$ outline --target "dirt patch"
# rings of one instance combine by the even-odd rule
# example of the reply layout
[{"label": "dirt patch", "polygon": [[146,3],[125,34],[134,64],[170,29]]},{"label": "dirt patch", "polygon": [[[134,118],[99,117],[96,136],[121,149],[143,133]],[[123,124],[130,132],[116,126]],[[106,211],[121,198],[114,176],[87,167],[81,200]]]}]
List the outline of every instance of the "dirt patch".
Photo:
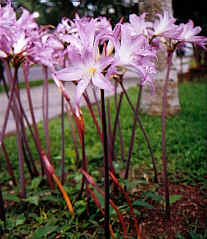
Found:
[{"label": "dirt patch", "polygon": [[[175,202],[171,204],[171,215],[170,219],[167,219],[164,210],[164,204],[159,202],[159,203],[152,200],[147,200],[148,203],[153,206],[154,209],[149,209],[145,208],[139,209],[141,211],[140,222],[141,229],[142,233],[142,239],[162,238],[165,239],[176,239],[179,234],[183,236],[183,238],[192,238],[189,233],[192,232],[199,234],[204,234],[205,230],[207,230],[207,190],[201,190],[200,184],[193,186],[182,184],[176,184],[171,182],[169,185],[170,195],[180,195],[180,199]],[[164,197],[164,188],[161,184],[156,193]],[[134,200],[139,200],[139,194]]]}]

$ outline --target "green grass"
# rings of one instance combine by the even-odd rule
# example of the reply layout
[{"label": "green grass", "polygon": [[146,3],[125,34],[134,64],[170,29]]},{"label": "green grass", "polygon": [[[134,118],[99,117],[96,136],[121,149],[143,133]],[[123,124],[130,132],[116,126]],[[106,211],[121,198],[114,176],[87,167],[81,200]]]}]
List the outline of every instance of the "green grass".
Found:
[{"label": "green grass", "polygon": [[[102,218],[96,209],[91,205],[93,213],[85,217],[85,200],[80,200],[75,203],[75,218],[71,218],[65,207],[65,203],[58,192],[50,192],[40,178],[31,180],[28,174],[26,174],[28,197],[27,201],[20,203],[15,193],[18,189],[11,189],[9,185],[10,180],[7,173],[6,165],[0,152],[1,161],[0,168],[0,179],[3,186],[4,196],[10,202],[7,208],[7,213],[8,229],[12,234],[6,234],[5,239],[22,238],[29,234],[28,239],[45,238],[47,234],[51,239],[59,235],[63,238],[84,238],[88,238],[86,231],[87,227],[90,232],[90,238],[103,238],[103,232],[97,224]],[[177,180],[184,183],[193,184],[199,182],[205,186],[207,183],[205,178],[207,167],[206,155],[207,137],[206,84],[204,83],[182,83],[179,87],[179,91],[181,108],[181,112],[167,120],[167,155],[169,174],[173,180]],[[85,138],[86,146],[86,150],[89,166],[89,171],[97,180],[99,173],[99,169],[103,164],[103,151],[89,113],[87,109],[83,107],[83,114],[85,121],[86,134]],[[65,187],[74,202],[76,196],[80,188],[81,179],[81,175],[76,166],[77,164],[68,123],[66,118],[65,126],[66,142],[65,141],[66,163],[66,170],[67,174]],[[143,169],[152,177],[152,170],[151,159],[141,131],[137,128],[136,132],[135,143],[132,156],[132,168]],[[161,121],[160,117],[150,117],[146,115],[141,115],[141,119],[150,138],[153,149],[160,173],[161,169]],[[57,175],[60,175],[60,129],[61,123],[59,118],[50,121],[51,152],[52,158],[52,162],[55,166]],[[133,121],[131,112],[125,99],[121,109],[121,122],[124,138],[125,152],[128,152],[129,142]],[[18,166],[16,144],[16,140],[13,136],[5,139],[5,143],[10,156],[15,173],[18,179]],[[125,166],[120,161],[119,141],[116,145],[117,158],[115,164],[116,169],[122,170]],[[134,88],[129,90],[130,99],[135,103],[138,89]],[[44,138],[42,124],[38,124],[42,143],[44,146]],[[38,160],[38,155],[33,147],[33,154],[35,159]],[[116,223],[112,218],[112,224]]]},{"label": "green grass", "polygon": [[[36,80],[34,81],[30,81],[29,84],[30,88],[31,88],[43,85],[43,80]],[[25,87],[25,82],[19,82],[18,85],[19,89],[24,89]],[[5,91],[4,87],[3,86],[1,82],[0,87],[0,93],[4,93]],[[52,81],[50,78],[49,83],[53,83],[53,79]]]}]

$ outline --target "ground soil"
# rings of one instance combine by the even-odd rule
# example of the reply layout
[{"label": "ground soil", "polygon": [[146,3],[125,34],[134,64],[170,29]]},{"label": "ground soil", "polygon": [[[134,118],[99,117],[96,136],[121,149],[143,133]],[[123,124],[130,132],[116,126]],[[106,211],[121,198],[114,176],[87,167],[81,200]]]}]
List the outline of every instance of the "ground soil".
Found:
[{"label": "ground soil", "polygon": [[[154,209],[150,209],[144,208],[140,209],[141,213],[143,216],[140,220],[140,226],[142,234],[141,238],[144,239],[156,239],[160,238],[167,239],[171,239],[182,238],[182,237],[178,237],[179,234],[183,236],[184,239],[193,238],[190,236],[190,232],[194,232],[198,234],[204,235],[205,230],[207,234],[207,188],[201,188],[202,185],[199,183],[193,186],[182,183],[177,183],[169,182],[169,190],[171,195],[181,195],[180,199],[171,205],[171,215],[169,219],[166,216],[164,209],[164,205],[154,201],[149,201],[150,204],[153,205]],[[158,194],[164,196],[164,187],[161,183],[158,189]],[[137,200],[139,197],[139,192],[137,195]],[[160,178],[161,182],[163,180]]]}]

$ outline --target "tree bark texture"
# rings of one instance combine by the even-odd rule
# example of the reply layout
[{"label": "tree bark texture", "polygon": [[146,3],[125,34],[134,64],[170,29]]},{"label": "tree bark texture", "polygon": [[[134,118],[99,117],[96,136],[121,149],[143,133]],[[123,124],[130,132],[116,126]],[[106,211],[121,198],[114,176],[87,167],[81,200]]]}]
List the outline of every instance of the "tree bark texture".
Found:
[{"label": "tree bark texture", "polygon": [[[153,95],[152,91],[151,86],[147,84],[143,88],[141,106],[141,110],[145,113],[152,115],[161,115],[162,111],[162,101],[163,89],[166,75],[167,71],[167,51],[163,46],[163,49],[158,52],[157,74],[154,78],[154,85],[155,91]],[[168,88],[167,97],[167,104],[166,115],[169,116],[176,114],[180,111],[180,106],[178,94],[178,84],[177,71],[175,61],[175,55],[173,59],[173,64],[170,73]],[[157,13],[161,13],[164,11],[168,11],[169,15],[173,15],[172,0],[146,0],[140,4],[140,14],[146,11],[147,15],[146,20],[154,21]]]}]

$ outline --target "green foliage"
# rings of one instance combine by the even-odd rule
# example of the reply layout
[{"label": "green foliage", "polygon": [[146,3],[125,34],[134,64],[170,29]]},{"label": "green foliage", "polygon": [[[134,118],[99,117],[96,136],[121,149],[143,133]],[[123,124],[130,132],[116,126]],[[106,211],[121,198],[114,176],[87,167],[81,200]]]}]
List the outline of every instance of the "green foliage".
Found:
[{"label": "green foliage", "polygon": [[190,235],[192,239],[205,239],[207,236],[207,229],[204,235],[197,233],[193,232],[189,232],[189,236]]},{"label": "green foliage", "polygon": [[152,207],[150,204],[143,200],[137,200],[133,202],[133,206],[144,207],[149,209],[153,209],[153,205]]},{"label": "green foliage", "polygon": [[118,18],[119,20],[122,16],[127,17],[130,13],[134,13],[138,14],[138,3],[125,3],[121,0],[105,0],[99,1],[101,0],[95,1],[96,0],[78,1],[81,3],[76,7],[71,2],[79,2],[72,0],[64,0],[58,1],[50,0],[46,1],[36,0],[26,0],[28,1],[20,0],[15,0],[17,7],[22,6],[26,8],[31,12],[38,12],[40,16],[36,21],[40,24],[47,24],[56,25],[60,22],[63,17],[73,18],[76,11],[81,16],[92,16],[96,17],[101,16],[106,16],[111,19],[112,23],[116,23]]},{"label": "green foliage", "polygon": [[[194,231],[189,231],[188,234],[189,238],[194,239],[206,239],[207,237],[207,228],[204,233],[205,234],[201,234]],[[179,234],[176,235],[176,239],[185,239],[185,237],[179,233]]]},{"label": "green foliage", "polygon": [[[34,81],[30,81],[29,84],[30,88],[31,88],[43,85],[43,80],[36,80]],[[25,87],[25,82],[20,82],[19,81],[18,86],[20,89],[25,89],[26,85]],[[1,83],[0,88],[0,93],[6,92],[5,91],[5,90],[3,86],[2,85]],[[49,79],[48,83],[49,81],[49,83],[53,83],[53,80]]]},{"label": "green foliage", "polygon": [[175,195],[171,195],[170,198],[170,204],[172,204],[176,202],[181,199],[182,196],[181,195],[173,194]]},{"label": "green foliage", "polygon": [[27,9],[31,12],[38,12],[39,16],[37,20],[38,23],[43,25],[47,24],[56,25],[61,21],[62,17],[70,17],[74,10],[74,7],[71,0],[64,0],[58,1],[50,0],[46,1],[40,0],[26,0],[28,1],[20,0],[15,0],[17,9],[20,13],[19,7],[22,6]]},{"label": "green foliage", "polygon": [[48,235],[56,231],[57,231],[58,227],[56,226],[52,223],[48,223],[45,225],[37,228],[34,233],[30,238],[33,239],[38,239],[47,237],[47,235]]},{"label": "green foliage", "polygon": [[160,202],[160,201],[164,201],[164,198],[156,193],[151,191],[147,191],[145,194],[145,197],[150,198],[153,200]]},{"label": "green foliage", "polygon": [[24,199],[24,201],[29,203],[32,204],[36,205],[37,207],[39,204],[39,199],[40,199],[38,195],[33,195],[35,196],[26,197],[28,198]]}]

